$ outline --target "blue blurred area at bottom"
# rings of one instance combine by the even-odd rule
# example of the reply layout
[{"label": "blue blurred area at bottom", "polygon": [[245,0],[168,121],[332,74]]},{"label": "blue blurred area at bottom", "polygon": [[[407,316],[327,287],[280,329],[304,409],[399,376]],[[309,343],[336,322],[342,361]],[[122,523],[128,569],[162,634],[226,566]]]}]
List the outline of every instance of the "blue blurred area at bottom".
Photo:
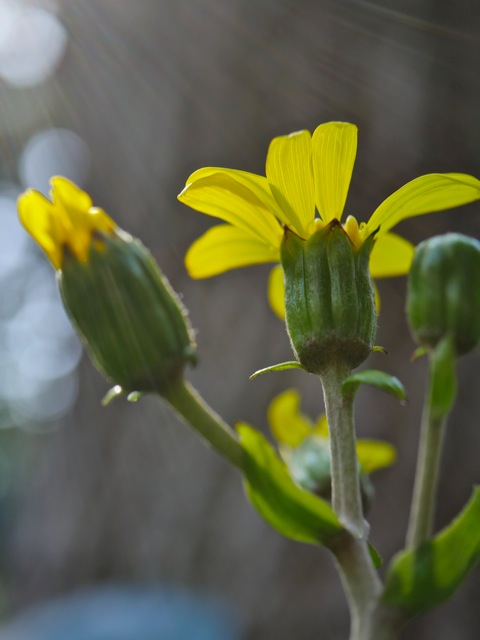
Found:
[{"label": "blue blurred area at bottom", "polygon": [[110,585],[83,590],[36,606],[22,613],[0,629],[0,640],[241,640],[243,636],[241,621],[225,603],[212,597],[200,596],[179,589],[147,586]]}]

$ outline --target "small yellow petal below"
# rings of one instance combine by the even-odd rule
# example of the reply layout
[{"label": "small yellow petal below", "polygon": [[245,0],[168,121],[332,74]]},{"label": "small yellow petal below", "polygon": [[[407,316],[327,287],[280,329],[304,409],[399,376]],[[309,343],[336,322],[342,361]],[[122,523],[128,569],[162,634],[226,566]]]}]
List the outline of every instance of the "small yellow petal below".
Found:
[{"label": "small yellow petal below", "polygon": [[281,227],[277,219],[280,214],[277,204],[271,192],[266,178],[248,172],[214,167],[206,167],[195,172],[188,178],[186,186],[178,197],[181,202],[207,215],[219,218],[240,229],[248,231],[262,241],[278,247],[281,241],[282,233]]},{"label": "small yellow petal below", "polygon": [[281,220],[302,237],[307,238],[311,224],[315,216],[315,199],[311,157],[312,157],[311,134],[305,130],[274,138],[270,144],[266,162],[266,175],[273,194],[283,214]]},{"label": "small yellow petal below", "polygon": [[414,245],[402,237],[392,233],[386,233],[375,241],[370,258],[370,272],[373,278],[379,278],[405,275],[409,272],[413,258],[414,252]]},{"label": "small yellow petal below", "polygon": [[313,166],[315,189],[315,197],[317,209],[322,220],[326,223],[334,219],[341,220],[349,188],[357,151],[357,127],[349,123],[339,122],[331,122],[319,125],[312,136]]},{"label": "small yellow petal below", "polygon": [[385,467],[391,466],[396,461],[396,450],[391,444],[382,441],[361,439],[357,441],[356,448],[357,452],[357,456],[363,472],[368,474]]},{"label": "small yellow petal below", "polygon": [[328,422],[325,414],[321,414],[318,418],[313,432],[315,435],[328,438],[329,436],[329,431]]},{"label": "small yellow petal below", "polygon": [[389,196],[375,211],[366,225],[365,232],[367,236],[379,228],[379,236],[383,235],[402,220],[410,217],[443,210],[463,205],[480,199],[480,180],[466,174],[454,173],[424,175],[409,182]]},{"label": "small yellow petal below", "polygon": [[268,297],[271,308],[281,320],[285,320],[285,298],[284,275],[282,265],[276,265],[270,273],[268,285]]},{"label": "small yellow petal below", "polygon": [[186,254],[185,263],[190,276],[197,279],[210,277],[235,268],[256,264],[279,261],[279,251],[270,245],[261,241],[249,232],[229,225],[220,225],[210,229],[192,244]]},{"label": "small yellow petal below", "polygon": [[292,447],[296,447],[307,437],[313,435],[313,424],[305,415],[300,412],[300,395],[295,389],[290,389],[275,397],[270,404],[268,408],[268,419],[272,433],[278,442]]},{"label": "small yellow petal below", "polygon": [[61,247],[64,240],[61,226],[55,216],[55,208],[53,204],[39,192],[31,189],[29,189],[17,199],[18,212],[20,220],[28,232],[44,251],[55,269],[60,268],[62,257],[62,251]]}]

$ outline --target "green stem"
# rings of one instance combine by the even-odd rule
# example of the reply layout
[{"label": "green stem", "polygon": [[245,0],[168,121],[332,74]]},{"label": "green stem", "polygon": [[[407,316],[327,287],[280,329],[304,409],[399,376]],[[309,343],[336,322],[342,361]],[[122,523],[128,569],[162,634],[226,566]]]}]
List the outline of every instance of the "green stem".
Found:
[{"label": "green stem", "polygon": [[188,382],[182,380],[169,388],[163,396],[184,419],[213,449],[238,469],[242,470],[244,463],[242,447],[235,434],[217,413],[211,408]]},{"label": "green stem", "polygon": [[322,376],[326,411],[329,428],[331,452],[332,486],[332,506],[337,516],[346,529],[345,534],[339,538],[332,550],[336,556],[349,603],[352,618],[350,640],[372,640],[372,616],[378,602],[382,587],[381,583],[370,556],[366,539],[367,525],[364,519],[361,499],[353,413],[353,394],[342,394],[342,381],[351,373],[347,368],[339,366],[331,369]]},{"label": "green stem", "polygon": [[332,506],[337,516],[344,526],[359,537],[364,535],[366,527],[362,508],[354,423],[353,418],[353,397],[350,393],[347,397],[342,392],[342,382],[351,372],[346,368],[332,368],[322,376],[326,413],[329,427],[331,454],[332,488]]},{"label": "green stem", "polygon": [[406,542],[407,548],[416,548],[432,536],[433,524],[437,483],[446,423],[446,415],[441,416],[432,410],[431,402],[432,398],[431,388],[432,382],[430,377],[428,393],[422,417],[420,440],[413,496]]},{"label": "green stem", "polygon": [[422,420],[419,450],[413,497],[407,536],[407,548],[416,548],[431,537],[432,533],[437,482],[445,430],[446,419],[454,403],[456,392],[456,377],[455,368],[457,356],[454,339],[451,334],[447,334],[429,353],[429,378],[426,398]]}]

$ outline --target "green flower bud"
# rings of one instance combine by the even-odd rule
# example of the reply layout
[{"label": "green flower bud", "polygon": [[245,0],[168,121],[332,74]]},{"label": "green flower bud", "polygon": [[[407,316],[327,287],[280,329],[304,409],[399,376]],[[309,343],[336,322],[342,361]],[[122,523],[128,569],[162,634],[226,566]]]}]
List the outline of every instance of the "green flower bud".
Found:
[{"label": "green flower bud", "polygon": [[[301,444],[291,450],[288,459],[288,467],[292,477],[299,486],[327,500],[331,500],[331,460],[329,439],[324,437],[312,436],[303,440]],[[362,505],[365,513],[370,509],[374,496],[374,487],[368,475],[360,471],[359,476]]]},{"label": "green flower bud", "polygon": [[192,331],[182,304],[146,248],[137,240],[118,228],[110,233],[96,232],[92,239],[87,260],[82,262],[66,250],[61,270],[57,271],[60,292],[69,317],[86,345],[94,362],[105,375],[126,392],[164,392],[181,378],[186,364],[196,362],[196,354]]},{"label": "green flower bud", "polygon": [[332,220],[329,224],[317,231],[305,241],[286,228],[281,248],[281,258],[285,279],[285,303],[287,328],[295,354],[301,364],[311,373],[322,374],[334,363],[341,363],[351,368],[358,366],[365,360],[372,350],[376,333],[376,313],[373,286],[369,270],[369,259],[374,240],[372,234],[356,249],[347,233],[337,220]]},{"label": "green flower bud", "polygon": [[432,350],[448,334],[452,335],[457,354],[462,355],[473,349],[480,340],[480,242],[472,238],[457,233],[451,233],[432,238],[421,243],[416,249],[409,277],[407,300],[407,315],[412,334],[416,342]]},{"label": "green flower bud", "polygon": [[322,497],[330,499],[331,495],[331,472],[330,449],[329,439],[324,437],[312,436],[304,439],[297,447],[292,449],[289,457],[288,464],[291,475],[298,485],[307,490],[313,492]]}]

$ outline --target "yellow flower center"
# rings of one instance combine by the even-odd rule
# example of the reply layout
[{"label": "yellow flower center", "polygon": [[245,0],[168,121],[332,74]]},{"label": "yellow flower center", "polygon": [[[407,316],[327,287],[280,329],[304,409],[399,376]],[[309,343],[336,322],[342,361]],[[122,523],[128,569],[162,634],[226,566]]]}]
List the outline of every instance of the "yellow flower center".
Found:
[{"label": "yellow flower center", "polygon": [[[342,226],[356,249],[357,249],[361,246],[365,239],[365,223],[359,224],[355,217],[350,215]],[[310,224],[308,228],[308,238],[317,231],[323,228],[326,224],[319,218],[315,218]]]}]

